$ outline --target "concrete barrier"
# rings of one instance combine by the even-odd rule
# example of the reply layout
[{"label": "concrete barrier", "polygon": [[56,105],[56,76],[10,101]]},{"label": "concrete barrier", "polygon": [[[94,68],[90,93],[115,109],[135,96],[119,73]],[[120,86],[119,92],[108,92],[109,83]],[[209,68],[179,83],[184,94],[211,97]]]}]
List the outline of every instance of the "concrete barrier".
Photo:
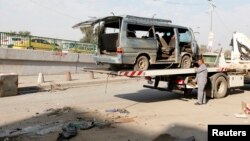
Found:
[{"label": "concrete barrier", "polygon": [[0,72],[0,97],[11,96],[13,96],[17,95],[18,91],[18,75],[13,73],[11,74],[1,74]]},{"label": "concrete barrier", "polygon": [[102,67],[96,65],[92,58],[92,54],[65,53],[52,51],[30,50],[18,49],[14,49],[4,48],[0,47],[0,73],[16,73],[19,75],[37,75],[38,73],[49,74],[62,74],[66,72],[76,73],[81,72],[82,68],[85,67]]}]

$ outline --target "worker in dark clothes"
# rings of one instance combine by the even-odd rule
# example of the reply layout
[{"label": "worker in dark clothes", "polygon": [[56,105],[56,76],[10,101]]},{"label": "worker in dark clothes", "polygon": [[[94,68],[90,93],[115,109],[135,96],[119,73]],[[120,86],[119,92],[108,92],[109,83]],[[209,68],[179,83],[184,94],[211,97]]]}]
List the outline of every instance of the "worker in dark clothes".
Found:
[{"label": "worker in dark clothes", "polygon": [[198,100],[195,104],[195,105],[199,105],[206,104],[206,96],[205,87],[207,83],[207,77],[208,71],[206,65],[204,64],[204,60],[200,57],[198,61],[199,68],[195,68],[196,76],[195,81],[198,85],[198,91],[197,100]]}]

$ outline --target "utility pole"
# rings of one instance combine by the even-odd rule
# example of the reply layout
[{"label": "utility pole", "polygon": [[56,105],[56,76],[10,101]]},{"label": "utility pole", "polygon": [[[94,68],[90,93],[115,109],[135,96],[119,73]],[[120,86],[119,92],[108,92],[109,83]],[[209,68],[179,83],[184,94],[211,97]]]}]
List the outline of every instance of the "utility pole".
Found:
[{"label": "utility pole", "polygon": [[213,14],[214,10],[216,7],[216,6],[213,2],[213,0],[208,0],[210,5],[210,32],[214,31],[213,30],[212,26],[213,28]]},{"label": "utility pole", "polygon": [[213,2],[213,0],[208,0],[210,5],[210,29],[208,37],[208,51],[211,52],[213,44],[214,35],[213,30],[213,15],[214,9],[216,6]]}]

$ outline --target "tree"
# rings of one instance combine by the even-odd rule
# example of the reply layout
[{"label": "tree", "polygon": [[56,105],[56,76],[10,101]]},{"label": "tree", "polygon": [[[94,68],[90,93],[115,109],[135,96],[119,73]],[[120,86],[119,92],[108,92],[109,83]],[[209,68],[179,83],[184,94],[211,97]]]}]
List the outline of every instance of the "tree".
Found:
[{"label": "tree", "polygon": [[27,31],[18,31],[20,32],[14,31],[10,31],[9,34],[12,35],[18,35],[18,34],[22,36],[30,36],[31,34],[31,32]]},{"label": "tree", "polygon": [[9,34],[12,35],[16,35],[18,33],[15,31],[10,31]]},{"label": "tree", "polygon": [[19,31],[18,33],[22,36],[30,36],[31,34],[31,32],[27,31]]},{"label": "tree", "polygon": [[92,27],[83,27],[85,28],[81,28],[82,33],[84,33],[84,36],[81,40],[80,38],[80,42],[87,43],[97,43],[97,34],[98,36],[97,31],[97,27],[94,32],[94,28]]}]

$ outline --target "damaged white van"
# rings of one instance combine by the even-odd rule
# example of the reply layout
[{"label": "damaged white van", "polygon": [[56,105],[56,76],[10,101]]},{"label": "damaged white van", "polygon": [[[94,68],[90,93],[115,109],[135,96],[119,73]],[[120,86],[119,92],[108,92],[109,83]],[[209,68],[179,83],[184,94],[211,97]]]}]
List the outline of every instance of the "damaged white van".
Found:
[{"label": "damaged white van", "polygon": [[93,31],[97,32],[98,47],[94,56],[94,60],[99,64],[110,64],[114,68],[119,68],[123,66],[131,66],[135,70],[145,70],[149,69],[153,65],[157,65],[174,66],[184,68],[190,68],[198,56],[198,46],[193,33],[191,29],[186,27],[170,24],[173,23],[169,20],[148,18],[127,15],[125,16],[110,16],[106,17],[83,22],[73,26],[73,28],[78,27],[82,28],[91,26],[95,28]]}]

